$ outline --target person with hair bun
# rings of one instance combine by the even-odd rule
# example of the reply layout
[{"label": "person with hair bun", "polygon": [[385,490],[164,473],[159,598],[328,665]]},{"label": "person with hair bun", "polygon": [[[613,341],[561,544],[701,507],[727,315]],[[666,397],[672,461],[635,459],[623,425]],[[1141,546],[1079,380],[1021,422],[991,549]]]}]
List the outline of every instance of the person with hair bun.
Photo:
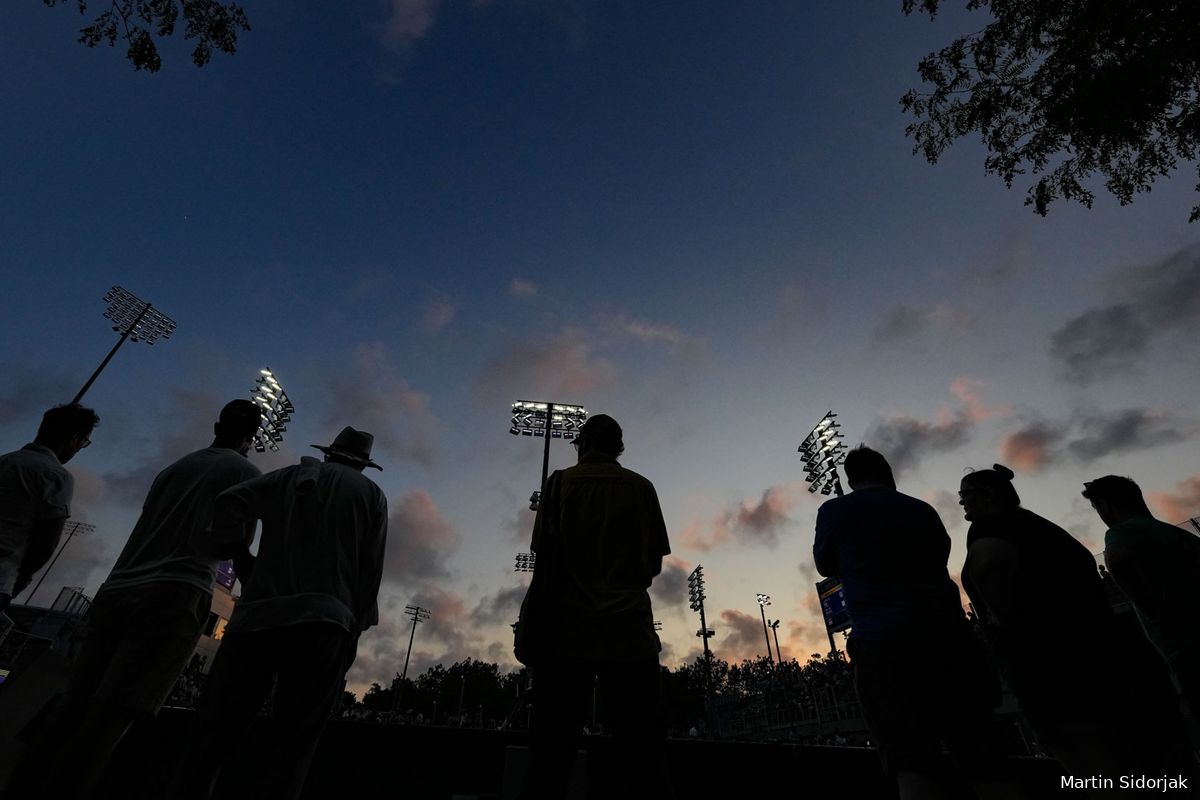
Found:
[{"label": "person with hair bun", "polygon": [[1080,776],[1148,774],[1153,770],[1195,772],[1195,760],[1188,751],[1183,724],[1168,676],[1142,637],[1129,636],[1117,624],[1091,552],[1063,528],[1021,506],[1011,470],[1000,464],[970,472],[962,478],[958,497],[970,524],[962,582],[1004,675],[1042,745],[1062,763],[1066,774]]}]

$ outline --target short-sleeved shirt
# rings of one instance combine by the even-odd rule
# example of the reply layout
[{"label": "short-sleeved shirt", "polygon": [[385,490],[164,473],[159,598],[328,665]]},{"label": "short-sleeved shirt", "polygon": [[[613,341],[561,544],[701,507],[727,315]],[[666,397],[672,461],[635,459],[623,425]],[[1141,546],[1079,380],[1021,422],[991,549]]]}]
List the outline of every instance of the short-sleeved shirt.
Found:
[{"label": "short-sleeved shirt", "polygon": [[548,525],[545,503],[539,510],[530,547],[534,553],[553,547],[556,564],[562,565],[561,581],[556,584],[561,614],[568,622],[556,634],[555,644],[563,657],[620,661],[656,656],[662,646],[655,631],[648,588],[661,569],[662,556],[670,553],[667,531],[656,491],[649,480],[606,456],[588,456],[579,464],[561,471],[557,520]]},{"label": "short-sleeved shirt", "polygon": [[[1200,649],[1200,560],[1200,539],[1184,530],[1149,516],[1133,517],[1109,529],[1105,538],[1106,548],[1121,547],[1134,562],[1132,566],[1147,579],[1141,582],[1153,593],[1150,602],[1134,603],[1135,611],[1148,638],[1168,661],[1183,651],[1195,652]],[[1110,564],[1109,568],[1118,584],[1122,582],[1121,569]]]},{"label": "short-sleeved shirt", "polygon": [[852,623],[851,638],[875,641],[894,641],[914,638],[930,638],[950,630],[960,630],[966,627],[959,591],[946,570],[951,541],[938,514],[928,503],[886,487],[865,487],[826,502],[818,510],[813,558],[821,575],[840,577]]},{"label": "short-sleeved shirt", "polygon": [[299,465],[283,468],[230,488],[217,497],[212,535],[220,541],[235,542],[242,537],[245,522],[259,518],[263,526],[254,570],[233,613],[226,632],[258,631],[318,620],[335,623],[355,635],[378,621],[377,597],[383,569],[387,527],[387,501],[381,489],[356,468],[305,456]]},{"label": "short-sleeved shirt", "polygon": [[142,513],[101,591],[131,587],[161,581],[186,583],[211,594],[218,560],[202,554],[198,549],[199,539],[210,526],[216,497],[227,488],[260,475],[261,471],[246,458],[230,448],[208,447],[183,457],[160,472],[153,483],[143,505]]},{"label": "short-sleeved shirt", "polygon": [[60,462],[53,450],[41,444],[31,443],[16,451],[0,456],[0,594],[11,595],[32,535],[38,524],[69,518],[74,484],[72,476]]}]

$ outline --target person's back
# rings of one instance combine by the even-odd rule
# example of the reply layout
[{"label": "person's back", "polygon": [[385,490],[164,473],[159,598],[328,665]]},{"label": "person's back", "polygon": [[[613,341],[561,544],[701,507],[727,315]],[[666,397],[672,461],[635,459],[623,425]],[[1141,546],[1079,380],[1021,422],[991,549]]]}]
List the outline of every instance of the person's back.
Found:
[{"label": "person's back", "polygon": [[[252,577],[246,583],[228,630],[255,630],[285,625],[296,620],[327,619],[355,632],[376,619],[359,619],[364,592],[378,584],[386,519],[386,501],[379,487],[354,467],[304,456],[300,464],[278,470],[255,482],[253,492],[263,528]],[[236,490],[230,500],[236,502]]]},{"label": "person's back", "polygon": [[[661,646],[654,630],[648,587],[661,569],[661,558],[670,549],[656,493],[649,480],[608,458],[592,456],[561,472],[557,529],[564,534],[554,545],[561,555],[565,578],[560,599],[565,616],[574,622],[558,636],[564,654],[579,657],[618,659],[654,656]],[[543,544],[535,539],[534,552]]]},{"label": "person's back", "polygon": [[260,471],[235,449],[211,446],[186,455],[163,470],[156,478],[143,505],[142,513],[101,591],[137,586],[160,581],[187,583],[210,593],[214,584],[217,560],[198,549],[198,540],[211,525],[214,500],[219,493],[232,486],[260,475]]},{"label": "person's back", "polygon": [[951,543],[937,512],[929,504],[883,485],[857,489],[847,496],[829,500],[818,510],[814,555],[819,573],[841,578],[849,613],[853,621],[852,636],[867,639],[900,639],[912,636],[932,637],[951,627],[960,627],[964,622],[958,589],[950,578],[946,566]]}]

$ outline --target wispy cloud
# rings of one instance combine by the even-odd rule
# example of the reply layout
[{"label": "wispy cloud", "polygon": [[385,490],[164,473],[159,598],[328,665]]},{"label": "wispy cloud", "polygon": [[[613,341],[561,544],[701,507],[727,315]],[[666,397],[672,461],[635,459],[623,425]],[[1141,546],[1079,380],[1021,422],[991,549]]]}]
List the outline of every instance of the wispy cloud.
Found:
[{"label": "wispy cloud", "polygon": [[611,320],[610,325],[618,334],[631,338],[641,343],[650,345],[663,344],[678,347],[689,343],[693,340],[678,328],[671,325],[626,317],[622,315]]},{"label": "wispy cloud", "polygon": [[452,323],[455,318],[457,310],[455,305],[444,299],[439,299],[430,302],[426,307],[422,319],[421,327],[426,333],[435,334],[440,332]]},{"label": "wispy cloud", "polygon": [[442,0],[385,0],[385,16],[379,28],[380,37],[384,44],[394,48],[400,48],[424,37],[434,25]]},{"label": "wispy cloud", "polygon": [[687,578],[692,568],[687,562],[673,556],[669,556],[664,559],[662,572],[655,577],[650,589],[650,593],[653,600],[656,614],[671,610],[682,610],[686,607],[688,596]]},{"label": "wispy cloud", "polygon": [[1186,520],[1200,516],[1200,473],[1189,477],[1176,485],[1173,490],[1165,492],[1159,491],[1148,492],[1146,496],[1148,503],[1159,517],[1173,524],[1177,524]]},{"label": "wispy cloud", "polygon": [[461,538],[454,526],[446,519],[428,492],[419,489],[408,493],[390,507],[388,537],[385,566],[385,579],[412,582],[447,578],[451,575],[446,563],[457,549]]},{"label": "wispy cloud", "polygon": [[949,389],[959,402],[953,406],[947,405],[938,409],[932,421],[906,415],[895,415],[874,421],[866,433],[866,443],[883,454],[897,473],[913,467],[929,454],[953,451],[967,442],[977,424],[985,420],[1010,414],[1010,409],[1005,406],[987,406],[980,397],[981,381],[964,376],[952,380]]},{"label": "wispy cloud", "polygon": [[1061,427],[1041,420],[1027,423],[1005,434],[1001,442],[1000,455],[1002,462],[1016,471],[1029,474],[1040,472],[1056,460],[1057,456],[1055,449],[1067,434]]},{"label": "wispy cloud", "polygon": [[329,431],[330,440],[343,426],[350,425],[374,434],[376,448],[382,449],[386,455],[428,465],[433,462],[434,450],[431,431],[436,421],[429,409],[428,397],[410,386],[396,371],[387,348],[382,342],[361,343],[354,349],[348,364],[339,364],[325,375],[328,400],[321,422]]},{"label": "wispy cloud", "polygon": [[511,347],[488,361],[477,384],[477,393],[481,400],[492,401],[496,396],[516,399],[553,398],[560,402],[574,402],[612,384],[615,378],[615,367],[609,360],[597,354],[582,331],[576,328],[566,328],[542,339],[526,340]]},{"label": "wispy cloud", "polygon": [[766,654],[766,643],[762,622],[759,616],[745,613],[735,609],[727,609],[720,612],[721,627],[718,631],[713,648],[718,657],[732,663],[760,657]]},{"label": "wispy cloud", "polygon": [[1146,354],[1155,340],[1172,331],[1194,326],[1200,319],[1200,247],[1191,247],[1179,251],[1160,261],[1125,270],[1111,281],[1111,293],[1120,299],[1110,304],[1089,309],[1069,321],[1051,335],[1049,345],[1050,356],[1058,363],[1061,374],[1067,381],[1083,385],[1105,376],[1126,374],[1137,369],[1137,361]]},{"label": "wispy cloud", "polygon": [[1079,422],[1081,434],[1069,443],[1068,448],[1080,461],[1091,461],[1111,455],[1146,449],[1163,444],[1179,442],[1191,437],[1195,431],[1195,426],[1184,421],[1172,414],[1140,408],[1134,408],[1085,416]]},{"label": "wispy cloud", "polygon": [[510,283],[509,288],[509,295],[515,298],[530,298],[539,296],[539,287],[532,281],[521,278],[513,278]]},{"label": "wispy cloud", "polygon": [[719,513],[716,518],[709,521],[692,523],[682,530],[677,538],[681,546],[697,551],[706,552],[718,547],[736,542],[744,544],[760,544],[775,548],[779,543],[781,534],[794,522],[787,513],[797,504],[801,493],[799,487],[793,484],[782,484],[767,488],[757,501],[741,502]]},{"label": "wispy cloud", "polygon": [[875,341],[884,345],[908,341],[930,331],[946,331],[961,332],[970,328],[973,323],[973,316],[966,311],[950,305],[942,304],[930,307],[916,308],[902,304],[893,308],[876,327],[873,332]]}]

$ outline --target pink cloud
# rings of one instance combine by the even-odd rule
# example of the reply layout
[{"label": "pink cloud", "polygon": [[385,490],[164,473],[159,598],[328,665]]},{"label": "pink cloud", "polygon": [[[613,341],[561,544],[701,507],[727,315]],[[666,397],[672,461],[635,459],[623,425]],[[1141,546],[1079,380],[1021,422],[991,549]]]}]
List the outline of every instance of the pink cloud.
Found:
[{"label": "pink cloud", "polygon": [[766,649],[762,620],[758,615],[751,615],[737,610],[727,609],[720,613],[721,627],[716,630],[716,637],[711,646],[718,657],[731,663],[737,663],[746,659],[754,659],[765,655]]},{"label": "pink cloud", "polygon": [[1022,473],[1037,473],[1049,465],[1056,458],[1052,448],[1062,437],[1062,433],[1040,423],[1034,423],[1006,434],[1000,445],[1000,457],[1003,463]]},{"label": "pink cloud", "polygon": [[1173,490],[1168,492],[1152,491],[1147,493],[1147,501],[1157,516],[1175,525],[1195,517],[1200,517],[1200,474],[1192,476],[1177,484]]},{"label": "pink cloud", "polygon": [[418,580],[425,581],[449,577],[449,571],[446,565],[449,558],[458,548],[460,537],[454,526],[446,520],[430,495],[423,488],[408,493],[391,507],[385,565],[385,580]]},{"label": "pink cloud", "polygon": [[523,399],[548,399],[566,403],[575,402],[613,384],[616,370],[610,361],[596,354],[582,331],[574,328],[565,328],[556,334],[519,343],[488,362],[476,387],[481,400],[493,401],[497,397],[514,400]]},{"label": "pink cloud", "polygon": [[529,298],[539,296],[539,287],[532,281],[520,278],[513,278],[509,286],[509,292],[510,296],[518,298]]},{"label": "pink cloud", "polygon": [[702,552],[707,552],[717,547],[736,541],[774,546],[778,544],[780,533],[794,521],[788,515],[798,502],[800,493],[798,486],[794,484],[783,484],[766,488],[758,501],[741,502],[721,512],[712,520],[706,523],[692,522],[681,531],[676,538],[683,547]]},{"label": "pink cloud", "polygon": [[456,306],[445,300],[434,300],[427,306],[422,319],[422,328],[428,333],[439,333],[453,321],[456,315]]}]

